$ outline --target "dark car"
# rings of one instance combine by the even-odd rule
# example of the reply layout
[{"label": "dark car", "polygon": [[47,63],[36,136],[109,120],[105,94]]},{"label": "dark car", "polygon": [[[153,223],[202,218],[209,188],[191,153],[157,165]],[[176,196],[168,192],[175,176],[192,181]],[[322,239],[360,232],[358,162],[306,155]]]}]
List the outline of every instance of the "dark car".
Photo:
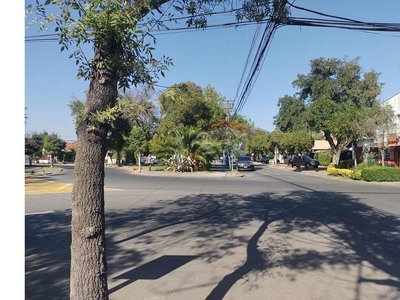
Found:
[{"label": "dark car", "polygon": [[243,170],[249,170],[254,171],[254,165],[252,161],[250,156],[238,156],[236,162],[237,167],[236,167],[238,171]]},{"label": "dark car", "polygon": [[293,167],[297,167],[304,166],[305,168],[309,168],[313,167],[314,168],[318,168],[319,164],[320,164],[319,161],[308,156],[297,155],[293,155],[289,160],[289,165]]},{"label": "dark car", "polygon": [[260,160],[261,163],[265,164],[269,164],[269,160],[271,159],[267,156],[263,156]]}]

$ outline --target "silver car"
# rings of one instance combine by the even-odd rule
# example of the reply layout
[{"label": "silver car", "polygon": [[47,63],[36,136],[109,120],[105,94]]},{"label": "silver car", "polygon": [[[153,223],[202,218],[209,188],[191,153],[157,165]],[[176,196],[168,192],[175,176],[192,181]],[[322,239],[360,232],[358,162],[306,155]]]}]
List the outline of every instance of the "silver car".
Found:
[{"label": "silver car", "polygon": [[252,161],[250,156],[241,156],[237,157],[237,169],[238,171],[243,170],[249,170],[254,171],[254,165]]}]

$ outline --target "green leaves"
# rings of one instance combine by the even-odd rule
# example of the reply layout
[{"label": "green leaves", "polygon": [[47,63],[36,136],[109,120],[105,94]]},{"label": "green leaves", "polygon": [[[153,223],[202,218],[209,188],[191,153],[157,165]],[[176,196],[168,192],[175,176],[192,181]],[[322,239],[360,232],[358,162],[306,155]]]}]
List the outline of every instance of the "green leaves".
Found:
[{"label": "green leaves", "polygon": [[121,107],[118,105],[117,105],[113,107],[109,107],[105,110],[100,112],[101,111],[98,111],[94,113],[90,116],[90,119],[95,122],[104,124],[107,123],[109,124],[117,119],[121,112]]},{"label": "green leaves", "polygon": [[45,153],[52,155],[56,155],[64,149],[66,144],[65,141],[60,138],[56,133],[53,133],[49,135],[45,135],[43,139],[43,147],[45,151]]}]

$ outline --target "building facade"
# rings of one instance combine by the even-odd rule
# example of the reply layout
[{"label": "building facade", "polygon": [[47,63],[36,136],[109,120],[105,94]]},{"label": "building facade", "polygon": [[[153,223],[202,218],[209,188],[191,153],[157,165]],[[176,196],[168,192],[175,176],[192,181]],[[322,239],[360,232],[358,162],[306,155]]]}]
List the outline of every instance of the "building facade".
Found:
[{"label": "building facade", "polygon": [[395,117],[396,129],[388,135],[387,140],[384,142],[387,143],[388,151],[387,155],[385,158],[389,163],[400,167],[400,93],[398,93],[381,104],[383,105],[389,105],[394,109]]}]

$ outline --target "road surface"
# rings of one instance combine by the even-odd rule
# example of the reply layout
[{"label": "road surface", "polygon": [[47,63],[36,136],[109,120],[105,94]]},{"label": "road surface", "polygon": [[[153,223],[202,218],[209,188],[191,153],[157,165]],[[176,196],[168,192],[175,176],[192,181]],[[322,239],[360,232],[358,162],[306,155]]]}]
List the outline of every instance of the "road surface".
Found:
[{"label": "road surface", "polygon": [[[400,299],[400,184],[384,184],[366,183],[327,177],[314,170],[305,171],[283,170],[260,165],[255,172],[246,172],[244,177],[224,176],[193,176],[189,174],[169,176],[138,175],[126,170],[106,169],[105,187],[111,189],[105,193],[110,300],[138,299],[255,299]],[[26,273],[25,277],[26,299],[69,299],[70,193],[26,194]],[[57,182],[65,184],[72,182],[72,169],[67,169],[63,175],[56,178]]]}]

